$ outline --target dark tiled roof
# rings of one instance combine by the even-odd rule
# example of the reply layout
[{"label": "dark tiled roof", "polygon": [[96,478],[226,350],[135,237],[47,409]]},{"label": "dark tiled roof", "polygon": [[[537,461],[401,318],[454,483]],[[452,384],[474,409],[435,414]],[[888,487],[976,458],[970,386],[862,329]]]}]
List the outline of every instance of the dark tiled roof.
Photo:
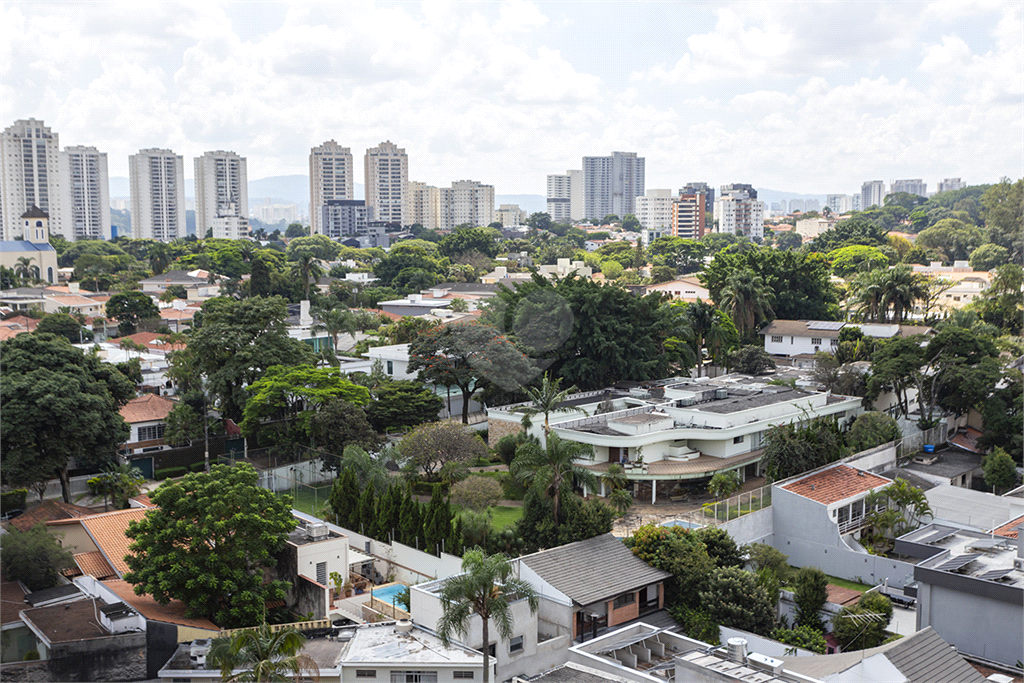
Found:
[{"label": "dark tiled roof", "polygon": [[29,607],[24,601],[25,593],[21,586],[18,582],[4,582],[0,584],[0,623],[5,624],[20,621],[19,612]]},{"label": "dark tiled roof", "polygon": [[532,683],[607,683],[621,680],[621,678],[610,674],[606,674],[594,669],[584,668],[574,664],[566,664],[541,674],[536,678],[532,679]]},{"label": "dark tiled roof", "polygon": [[900,640],[885,653],[888,660],[912,683],[931,683],[937,681],[948,683],[980,683],[986,680],[929,626],[911,636]]},{"label": "dark tiled roof", "polygon": [[25,600],[31,605],[35,605],[73,596],[80,592],[78,587],[72,583],[64,585],[32,592],[25,596]]},{"label": "dark tiled roof", "polygon": [[21,218],[47,218],[49,217],[47,213],[36,206],[32,204],[26,212],[21,215]]},{"label": "dark tiled roof", "polygon": [[96,620],[96,611],[92,600],[79,600],[79,601],[26,611],[25,618],[32,622],[52,643],[70,642],[108,637],[110,633]]},{"label": "dark tiled roof", "polygon": [[544,580],[580,605],[587,605],[614,597],[626,592],[663,581],[670,577],[669,573],[652,567],[632,553],[618,538],[609,533],[603,535],[557,547],[524,557],[521,560]]},{"label": "dark tiled roof", "polygon": [[[47,243],[35,243],[25,240],[8,240],[6,241],[0,241],[0,252],[38,252],[55,251],[54,247]],[[37,266],[40,264],[33,264]]]}]

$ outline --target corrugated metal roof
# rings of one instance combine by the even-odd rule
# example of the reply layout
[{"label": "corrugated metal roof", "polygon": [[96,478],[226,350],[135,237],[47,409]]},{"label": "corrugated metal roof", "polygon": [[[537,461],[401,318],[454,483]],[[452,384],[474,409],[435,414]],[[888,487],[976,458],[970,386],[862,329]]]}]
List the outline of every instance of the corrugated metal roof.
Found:
[{"label": "corrugated metal roof", "polygon": [[617,538],[610,533],[554,548],[521,558],[526,565],[554,587],[580,605],[587,605],[609,599],[624,593],[666,580],[671,574],[652,567],[636,556]]}]

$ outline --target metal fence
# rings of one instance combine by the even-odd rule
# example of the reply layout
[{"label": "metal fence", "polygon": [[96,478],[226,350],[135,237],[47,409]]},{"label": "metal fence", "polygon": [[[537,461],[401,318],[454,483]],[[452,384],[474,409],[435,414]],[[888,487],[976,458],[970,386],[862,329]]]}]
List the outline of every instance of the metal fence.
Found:
[{"label": "metal fence", "polygon": [[226,455],[218,461],[224,464],[236,465],[244,462],[253,466],[259,472],[259,485],[279,496],[291,495],[293,508],[318,516],[329,500],[334,481],[337,475],[337,464],[341,457],[333,454],[302,447],[298,451],[275,448],[250,449],[245,459]]},{"label": "metal fence", "polygon": [[772,485],[767,485],[734,495],[724,500],[707,503],[702,506],[701,513],[705,524],[715,524],[728,521],[770,506],[772,498]]},{"label": "metal fence", "polygon": [[915,454],[923,450],[924,445],[939,445],[945,443],[947,436],[947,425],[944,423],[941,424],[919,433],[906,436],[896,443],[896,453],[897,461],[909,458]]}]

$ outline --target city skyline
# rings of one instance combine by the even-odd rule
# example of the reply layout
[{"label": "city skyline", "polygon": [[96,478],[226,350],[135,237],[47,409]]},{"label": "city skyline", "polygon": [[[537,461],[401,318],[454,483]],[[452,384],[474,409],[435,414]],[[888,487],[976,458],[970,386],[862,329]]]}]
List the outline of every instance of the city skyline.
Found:
[{"label": "city skyline", "polygon": [[[101,4],[6,3],[3,13],[9,37],[0,69],[0,116],[6,122],[33,116],[59,132],[65,145],[93,146],[108,154],[110,176],[126,177],[129,155],[142,148],[168,148],[189,159],[212,149],[229,149],[248,159],[252,179],[305,172],[310,148],[332,138],[353,150],[365,150],[389,139],[409,151],[409,177],[440,188],[460,178],[479,178],[502,193],[544,194],[547,174],[579,166],[581,157],[626,148],[647,159],[647,188],[674,188],[686,178],[704,178],[713,186],[739,181],[806,194],[855,193],[866,179],[924,178],[932,188],[945,176],[982,183],[1023,174],[1020,68],[1024,56],[1019,3],[897,3],[873,6],[869,14],[858,4],[691,5],[684,32],[656,30],[678,21],[678,6],[662,3],[586,7],[572,3],[519,2],[456,5],[392,3],[351,8],[263,3],[256,6],[164,3],[144,9]],[[592,39],[609,31],[617,36],[621,50]],[[841,26],[858,40],[835,41],[832,27]]]}]

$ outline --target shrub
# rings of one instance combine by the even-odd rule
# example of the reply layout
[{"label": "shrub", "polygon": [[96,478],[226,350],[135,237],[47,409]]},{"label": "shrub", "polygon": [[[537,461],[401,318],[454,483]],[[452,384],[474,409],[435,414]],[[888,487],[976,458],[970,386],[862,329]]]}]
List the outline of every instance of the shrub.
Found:
[{"label": "shrub", "polygon": [[154,479],[159,481],[160,480],[182,476],[188,472],[188,468],[184,467],[171,467],[155,470],[154,475]]},{"label": "shrub", "polygon": [[768,635],[775,627],[775,608],[765,590],[758,585],[756,576],[749,572],[732,567],[716,568],[709,577],[706,590],[699,593],[702,609],[706,610],[710,618],[721,625],[749,631],[761,635]]},{"label": "shrub", "polygon": [[806,626],[822,632],[825,630],[820,617],[820,611],[827,601],[827,577],[823,571],[815,567],[804,567],[798,571],[795,582],[794,600],[797,606],[797,621],[800,626]]},{"label": "shrub", "polygon": [[14,489],[0,494],[0,510],[4,511],[8,511],[16,509],[25,509],[28,489]]},{"label": "shrub", "polygon": [[23,661],[33,661],[41,659],[39,653],[37,650],[30,650],[23,656]]},{"label": "shrub", "polygon": [[495,446],[496,453],[506,465],[510,465],[515,456],[517,447],[519,442],[514,435],[506,435],[499,440]]},{"label": "shrub", "polygon": [[682,627],[684,632],[688,637],[716,645],[720,643],[720,627],[708,613],[702,610],[689,608],[682,605],[678,605],[669,609],[670,614]]},{"label": "shrub", "polygon": [[891,416],[875,411],[870,411],[859,415],[853,423],[847,436],[848,445],[856,452],[867,450],[886,443],[899,439],[901,434],[898,424]]},{"label": "shrub", "polygon": [[204,460],[199,462],[191,464],[188,469],[192,472],[196,472],[205,471],[206,464]]},{"label": "shrub", "polygon": [[497,479],[502,489],[502,498],[508,500],[523,500],[527,490],[525,485],[520,481],[508,473],[502,472]]},{"label": "shrub", "polygon": [[497,504],[502,494],[502,487],[494,478],[473,476],[458,482],[451,486],[451,498],[452,502],[464,508],[476,511],[483,510]]},{"label": "shrub", "polygon": [[772,632],[771,637],[780,642],[821,654],[825,654],[828,646],[823,634],[819,631],[806,626],[798,626],[791,629],[777,628]]}]

